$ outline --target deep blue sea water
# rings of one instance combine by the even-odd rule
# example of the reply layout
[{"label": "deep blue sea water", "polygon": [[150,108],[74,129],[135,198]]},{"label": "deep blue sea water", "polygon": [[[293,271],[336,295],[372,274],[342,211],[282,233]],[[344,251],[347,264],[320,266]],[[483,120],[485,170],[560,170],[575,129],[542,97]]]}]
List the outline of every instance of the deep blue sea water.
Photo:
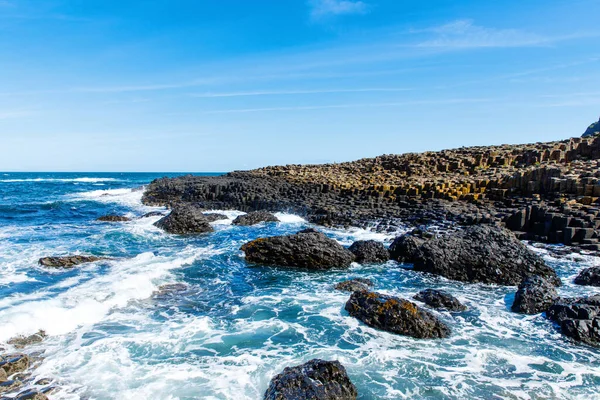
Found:
[{"label": "deep blue sea water", "polygon": [[[28,350],[43,350],[45,359],[34,372],[36,377],[52,378],[59,389],[50,399],[260,399],[271,378],[285,368],[314,358],[339,359],[358,388],[360,399],[559,399],[600,398],[600,351],[574,344],[562,337],[543,316],[523,316],[509,312],[515,287],[462,284],[418,273],[393,262],[377,266],[353,264],[349,270],[317,273],[246,265],[240,245],[260,236],[293,233],[309,225],[300,217],[278,213],[282,223],[245,227],[231,226],[230,221],[240,212],[228,211],[229,220],[215,223],[216,233],[191,237],[168,235],[152,225],[161,217],[137,219],[146,212],[164,209],[142,206],[139,187],[158,177],[172,174],[86,173],[82,174],[0,173],[0,344],[13,336],[43,329],[50,335],[44,342]],[[349,294],[332,290],[334,283],[354,276],[375,280],[377,291],[409,298],[426,287],[443,288],[454,294],[470,308],[462,314],[437,313],[453,330],[452,337],[442,340],[418,340],[374,330],[347,315],[343,308]],[[562,295],[579,295],[599,290],[574,286],[570,282],[581,268],[600,264],[599,258],[575,254],[555,259],[545,248],[535,248],[563,279]],[[48,270],[36,264],[40,256],[86,254],[111,256],[112,260],[84,265],[70,270]],[[372,238],[388,242],[394,237],[358,229],[325,231],[346,246],[356,239]],[[134,219],[125,223],[100,223],[94,219],[109,213],[124,214]],[[157,295],[160,285],[186,283],[186,290]]]}]

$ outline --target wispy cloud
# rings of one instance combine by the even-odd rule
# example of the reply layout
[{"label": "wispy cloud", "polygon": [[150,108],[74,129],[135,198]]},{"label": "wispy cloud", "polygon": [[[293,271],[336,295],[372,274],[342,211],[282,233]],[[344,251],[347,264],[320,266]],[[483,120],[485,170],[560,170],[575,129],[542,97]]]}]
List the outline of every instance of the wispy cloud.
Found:
[{"label": "wispy cloud", "polygon": [[311,19],[318,20],[328,17],[355,14],[364,14],[368,12],[368,5],[362,1],[352,0],[309,0],[308,4],[311,10],[310,13]]},{"label": "wispy cloud", "polygon": [[200,93],[195,93],[191,95],[192,97],[205,98],[234,97],[268,96],[314,94],[343,93],[357,93],[380,92],[400,92],[414,90],[410,88],[359,88],[355,89],[333,89],[311,90],[292,90],[270,91],[269,90],[261,91],[233,92]]}]

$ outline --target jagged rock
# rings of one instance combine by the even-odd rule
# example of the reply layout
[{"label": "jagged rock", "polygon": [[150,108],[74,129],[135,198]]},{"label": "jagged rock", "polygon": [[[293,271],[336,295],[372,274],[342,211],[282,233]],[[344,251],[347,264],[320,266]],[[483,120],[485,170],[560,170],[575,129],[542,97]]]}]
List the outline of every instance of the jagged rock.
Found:
[{"label": "jagged rock", "polygon": [[587,129],[582,136],[583,137],[589,137],[600,134],[600,118],[598,121],[591,124]]},{"label": "jagged rock", "polygon": [[600,295],[589,296],[589,297],[565,299],[561,299],[551,306],[546,313],[548,318],[558,323],[563,334],[576,340],[594,346],[600,346]]},{"label": "jagged rock", "polygon": [[16,348],[20,349],[30,345],[38,343],[44,340],[46,336],[45,331],[41,330],[36,333],[29,336],[20,336],[10,339],[7,343],[14,346]]},{"label": "jagged rock", "polygon": [[141,216],[141,218],[146,218],[160,216],[165,216],[165,214],[163,212],[159,211],[151,211]]},{"label": "jagged rock", "polygon": [[364,291],[357,291],[352,293],[345,307],[349,314],[372,327],[398,334],[419,338],[443,338],[449,336],[451,332],[450,328],[429,312],[422,309],[415,304],[407,300],[374,292]]},{"label": "jagged rock", "polygon": [[445,291],[433,289],[426,289],[421,291],[414,296],[415,300],[421,301],[433,308],[440,309],[445,309],[449,311],[453,311],[457,312],[464,311],[468,308],[462,304],[459,300],[447,292]]},{"label": "jagged rock", "polygon": [[535,314],[546,311],[558,299],[558,294],[553,283],[547,279],[536,275],[524,278],[518,288],[513,304],[511,308],[514,312],[526,314]]},{"label": "jagged rock", "polygon": [[1,368],[0,369],[0,383],[5,382],[8,378],[8,377],[5,370]]},{"label": "jagged rock", "polygon": [[214,222],[220,220],[225,220],[229,218],[226,215],[218,213],[204,213],[204,215],[207,219],[210,222]]},{"label": "jagged rock", "polygon": [[177,204],[173,209],[169,215],[157,221],[154,225],[169,233],[176,234],[195,234],[213,232],[214,230],[200,208],[190,204]]},{"label": "jagged rock", "polygon": [[337,361],[326,361],[318,359],[314,359],[304,364],[298,366],[285,368],[283,372],[275,376],[271,381],[264,397],[265,400],[298,400],[302,399],[325,400],[353,400],[357,398],[357,390],[350,380],[344,367]]},{"label": "jagged rock", "polygon": [[254,225],[263,222],[279,222],[279,219],[271,213],[263,211],[254,211],[256,212],[251,212],[244,215],[241,215],[234,219],[232,223],[233,225],[248,226]]},{"label": "jagged rock", "polygon": [[419,248],[414,265],[415,271],[421,271],[443,276],[449,279],[468,282],[492,283],[506,285],[518,285],[525,277],[536,275],[548,278],[554,285],[560,285],[560,281],[553,269],[545,264],[543,260],[524,245],[508,230],[496,226],[486,225],[475,225],[453,233],[440,236],[431,239],[422,244]]},{"label": "jagged rock", "polygon": [[391,259],[403,263],[414,263],[421,245],[427,240],[413,233],[412,233],[399,236],[392,243],[389,250]]},{"label": "jagged rock", "polygon": [[106,260],[107,258],[103,257],[91,256],[75,255],[73,256],[49,257],[44,257],[39,259],[39,264],[46,267],[63,268],[68,268],[85,263],[95,262],[97,261]]},{"label": "jagged rock", "polygon": [[600,286],[600,267],[592,267],[582,270],[574,280],[574,283],[579,285],[596,286]]},{"label": "jagged rock", "polygon": [[369,279],[361,278],[354,278],[349,280],[343,281],[336,284],[335,289],[337,290],[351,292],[363,290],[367,290],[375,284]]},{"label": "jagged rock", "polygon": [[1,382],[0,383],[0,394],[12,392],[16,390],[20,387],[22,386],[22,382],[15,380],[6,380]]},{"label": "jagged rock", "polygon": [[107,215],[97,218],[97,221],[106,222],[124,222],[131,221],[131,219],[127,217],[123,216],[115,215]]},{"label": "jagged rock", "polygon": [[388,262],[390,256],[388,251],[383,244],[374,240],[361,240],[353,243],[348,249],[355,255],[357,263],[371,264]]},{"label": "jagged rock", "polygon": [[321,270],[335,268],[347,268],[354,260],[354,255],[334,240],[319,232],[305,230],[293,235],[261,238],[252,241],[242,246],[241,250],[245,252],[247,261],[260,264],[279,266],[299,267],[314,270]]},{"label": "jagged rock", "polygon": [[18,394],[16,398],[16,400],[48,400],[48,398],[45,394],[33,389],[30,389],[26,391]]},{"label": "jagged rock", "polygon": [[30,358],[25,354],[16,353],[18,354],[9,354],[0,356],[0,367],[5,371],[7,376],[10,376],[18,372],[24,371],[29,368],[30,362]]}]

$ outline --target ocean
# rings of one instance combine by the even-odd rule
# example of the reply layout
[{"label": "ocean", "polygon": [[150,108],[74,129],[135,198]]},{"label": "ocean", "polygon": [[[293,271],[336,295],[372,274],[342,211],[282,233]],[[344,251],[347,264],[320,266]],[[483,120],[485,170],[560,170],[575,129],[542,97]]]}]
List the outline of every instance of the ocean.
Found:
[{"label": "ocean", "polygon": [[[383,265],[353,265],[345,271],[312,272],[247,265],[239,247],[257,237],[294,233],[311,225],[299,216],[279,213],[280,223],[248,227],[231,225],[231,220],[242,212],[223,211],[230,219],[214,222],[215,233],[196,236],[169,235],[152,225],[161,217],[138,218],[147,212],[165,210],[141,204],[142,186],[156,178],[175,174],[123,173],[0,173],[0,348],[11,337],[44,329],[49,337],[25,351],[42,353],[43,361],[33,372],[35,378],[50,378],[55,389],[49,399],[261,399],[271,378],[288,366],[294,366],[314,358],[341,361],[357,388],[361,399],[597,399],[600,386],[600,350],[570,342],[543,315],[525,316],[509,311],[517,288],[455,282],[413,271],[409,267],[391,261]],[[470,308],[459,314],[435,312],[454,332],[444,340],[420,340],[378,331],[349,316],[343,308],[350,294],[333,290],[336,282],[353,277],[369,278],[375,282],[375,290],[409,299],[424,287],[448,290]],[[580,287],[570,283],[581,268],[600,264],[599,258],[578,254],[557,257],[545,247],[531,247],[559,272],[563,285],[558,292],[566,297],[600,292],[600,288]],[[107,256],[108,260],[63,270],[43,268],[37,262],[41,256],[88,254]],[[347,246],[357,239],[377,239],[389,244],[396,234],[383,234],[361,229],[318,229]],[[129,223],[97,223],[96,218],[110,213],[132,217]]]}]

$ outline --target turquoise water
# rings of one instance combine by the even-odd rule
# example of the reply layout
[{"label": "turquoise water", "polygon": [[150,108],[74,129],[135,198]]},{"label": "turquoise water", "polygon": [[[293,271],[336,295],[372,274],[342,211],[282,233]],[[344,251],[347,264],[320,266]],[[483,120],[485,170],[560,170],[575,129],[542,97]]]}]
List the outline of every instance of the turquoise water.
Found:
[{"label": "turquoise water", "polygon": [[[344,364],[362,399],[555,399],[596,398],[600,385],[600,351],[572,344],[541,316],[522,316],[509,312],[515,288],[462,284],[421,274],[393,262],[378,266],[353,264],[350,270],[314,273],[247,265],[238,247],[256,237],[295,232],[309,225],[301,217],[278,213],[282,223],[247,227],[232,226],[230,222],[239,212],[227,211],[230,220],[215,223],[216,233],[194,237],[167,235],[152,225],[161,217],[137,219],[144,213],[162,208],[142,206],[139,187],[164,174],[0,174],[0,343],[18,334],[31,334],[42,328],[50,335],[46,341],[30,349],[44,351],[45,361],[34,371],[35,377],[51,377],[60,388],[50,399],[261,399],[271,377],[286,367],[315,358],[336,359]],[[418,340],[377,331],[348,316],[343,308],[349,294],[332,290],[332,285],[341,280],[358,276],[373,279],[378,291],[409,298],[425,287],[448,289],[470,308],[463,314],[438,313],[453,329],[452,337],[442,340]],[[558,259],[542,248],[535,248],[563,277],[562,295],[576,295],[599,290],[574,286],[569,282],[582,267],[600,264],[597,258],[574,254]],[[115,259],[86,265],[70,270],[47,270],[36,264],[39,257],[74,253],[104,255]],[[323,231],[347,246],[357,239],[372,238],[388,242],[394,237],[358,229]],[[99,223],[95,219],[110,212],[135,218],[127,223]],[[157,295],[160,285],[184,282],[186,290]]]}]

